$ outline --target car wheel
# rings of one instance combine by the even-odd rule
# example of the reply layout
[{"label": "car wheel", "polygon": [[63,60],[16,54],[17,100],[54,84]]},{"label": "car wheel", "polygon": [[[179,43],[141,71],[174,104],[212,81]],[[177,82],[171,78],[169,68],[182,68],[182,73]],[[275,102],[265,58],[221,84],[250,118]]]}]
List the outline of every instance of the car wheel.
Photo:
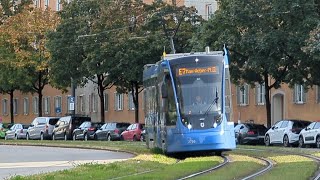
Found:
[{"label": "car wheel", "polygon": [[266,146],[270,146],[271,144],[270,143],[270,139],[269,135],[266,135],[265,138],[265,144]]},{"label": "car wheel", "polygon": [[97,135],[95,133],[94,138],[96,140],[98,140]]},{"label": "car wheel", "polygon": [[65,132],[64,136],[64,140],[67,141],[67,136]]},{"label": "car wheel", "polygon": [[111,141],[111,137],[109,133],[107,136],[107,141]]},{"label": "car wheel", "polygon": [[40,140],[44,140],[44,137],[42,132],[40,135]]},{"label": "car wheel", "polygon": [[303,137],[301,135],[299,138],[299,142],[298,147],[302,148],[305,147]]},{"label": "car wheel", "polygon": [[238,136],[238,144],[240,145],[244,144],[243,143],[241,136]]},{"label": "car wheel", "polygon": [[88,137],[87,134],[84,134],[84,141],[88,141]]},{"label": "car wheel", "polygon": [[319,148],[320,148],[320,136],[317,136],[316,141],[316,147]]},{"label": "car wheel", "polygon": [[28,132],[26,135],[26,140],[29,140],[30,138]]},{"label": "car wheel", "polygon": [[289,139],[287,135],[285,135],[283,139],[283,146],[285,147],[289,147],[290,146]]},{"label": "car wheel", "polygon": [[73,141],[76,141],[76,134],[74,132],[73,137]]},{"label": "car wheel", "polygon": [[133,141],[138,141],[138,139],[136,135],[135,136],[134,134]]}]

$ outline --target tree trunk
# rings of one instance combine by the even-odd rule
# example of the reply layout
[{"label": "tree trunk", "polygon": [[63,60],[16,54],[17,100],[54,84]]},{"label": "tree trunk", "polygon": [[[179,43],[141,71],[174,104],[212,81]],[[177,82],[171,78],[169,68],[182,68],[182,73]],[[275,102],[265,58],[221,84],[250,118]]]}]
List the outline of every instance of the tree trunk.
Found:
[{"label": "tree trunk", "polygon": [[98,83],[98,93],[100,101],[101,106],[100,107],[100,113],[101,119],[99,120],[103,123],[105,123],[105,110],[104,95],[103,77],[103,75],[97,75]]},{"label": "tree trunk", "polygon": [[40,72],[42,71],[38,72],[38,88],[37,92],[39,97],[38,102],[38,116],[41,117],[42,117],[43,113],[42,112],[42,102],[43,102],[42,100],[43,96],[42,92],[43,88],[42,83],[42,72]]},{"label": "tree trunk", "polygon": [[13,107],[14,109],[13,102],[13,94],[14,90],[10,90],[9,92],[10,98],[10,115],[11,123],[14,123],[14,116]]},{"label": "tree trunk", "polygon": [[267,120],[267,128],[270,128],[271,126],[271,110],[270,95],[270,90],[271,90],[269,86],[268,75],[269,74],[265,74],[264,76],[265,86],[265,98],[266,104]]},{"label": "tree trunk", "polygon": [[139,92],[137,91],[139,91],[139,87],[137,81],[135,84],[135,92],[134,90],[135,95],[133,99],[134,99],[135,111],[135,122],[138,123],[139,123],[139,97],[138,99],[139,95],[138,97]]}]

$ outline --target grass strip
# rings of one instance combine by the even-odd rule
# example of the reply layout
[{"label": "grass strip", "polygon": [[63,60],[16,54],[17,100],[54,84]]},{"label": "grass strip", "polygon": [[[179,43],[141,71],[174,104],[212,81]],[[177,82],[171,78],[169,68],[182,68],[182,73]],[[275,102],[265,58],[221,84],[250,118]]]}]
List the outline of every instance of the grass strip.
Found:
[{"label": "grass strip", "polygon": [[245,176],[255,172],[264,167],[264,165],[262,161],[248,156],[234,154],[229,156],[231,158],[231,162],[226,166],[225,167],[204,175],[195,178],[193,179],[200,180],[209,180],[214,179],[225,180],[229,180],[240,179]]},{"label": "grass strip", "polygon": [[276,151],[251,151],[241,149],[241,150],[237,149],[229,153],[236,154],[243,154],[251,156],[262,157],[264,157],[270,159],[275,163],[273,168],[269,171],[263,175],[255,178],[256,179],[268,180],[271,179],[279,179],[297,180],[308,179],[313,176],[317,169],[318,164],[314,161],[312,159],[297,155],[290,155],[290,154],[286,152]]},{"label": "grass strip", "polygon": [[276,179],[280,178],[283,180],[295,180],[310,179],[313,175],[317,168],[317,163],[312,160],[308,158],[296,155],[282,155],[278,156],[273,156],[269,158],[276,162],[276,164],[272,170],[268,173],[267,173],[255,179],[262,180]]},{"label": "grass strip", "polygon": [[97,149],[104,150],[108,150],[117,151],[128,152],[137,154],[141,154],[152,153],[150,150],[146,148],[146,146],[145,142],[135,141],[137,142],[127,141],[71,141],[55,140],[57,141],[45,140],[42,141],[38,140],[10,140],[4,141],[6,140],[0,140],[0,144],[7,145],[24,145],[29,146],[27,145],[40,146],[60,147],[75,148]]},{"label": "grass strip", "polygon": [[168,179],[177,179],[178,177],[185,176],[193,172],[195,172],[212,167],[213,166],[222,162],[222,157],[210,157],[188,158],[181,162],[176,163],[176,159],[170,158],[163,155],[156,154],[152,155],[148,154],[143,154],[145,155],[140,155],[130,160],[123,162],[117,162],[109,164],[87,164],[78,166],[73,169],[44,174],[29,176],[18,176],[11,178],[14,180],[62,180],[95,179],[99,180],[110,179],[158,179],[160,178],[165,180]]}]

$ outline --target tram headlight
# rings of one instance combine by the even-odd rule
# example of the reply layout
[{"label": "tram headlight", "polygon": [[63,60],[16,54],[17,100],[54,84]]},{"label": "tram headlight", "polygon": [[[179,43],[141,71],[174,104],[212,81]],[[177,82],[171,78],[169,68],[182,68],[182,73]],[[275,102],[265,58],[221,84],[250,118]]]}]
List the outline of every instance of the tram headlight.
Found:
[{"label": "tram headlight", "polygon": [[213,127],[216,128],[218,124],[215,122],[214,121]]},{"label": "tram headlight", "polygon": [[215,128],[221,123],[222,119],[222,118],[221,114],[218,115],[214,117],[213,127]]},{"label": "tram headlight", "polygon": [[188,129],[190,130],[192,127],[193,126],[189,123],[187,126]]}]

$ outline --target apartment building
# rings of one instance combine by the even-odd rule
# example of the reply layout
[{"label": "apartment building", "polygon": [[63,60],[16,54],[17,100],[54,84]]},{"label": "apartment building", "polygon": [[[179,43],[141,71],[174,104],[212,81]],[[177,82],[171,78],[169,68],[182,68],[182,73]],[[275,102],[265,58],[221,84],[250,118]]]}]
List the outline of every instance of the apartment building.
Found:
[{"label": "apartment building", "polygon": [[[300,85],[296,85],[292,90],[284,83],[280,89],[273,89],[270,94],[272,124],[277,121],[284,118],[293,119],[320,120],[318,113],[320,109],[320,89],[316,86],[306,92]],[[257,123],[265,124],[267,119],[263,85],[257,85],[253,88],[248,85],[241,87],[233,85],[232,88],[233,116],[233,121],[247,121],[251,120]],[[131,94],[120,94],[116,92],[115,87],[112,87],[104,92],[105,97],[103,102],[105,106],[104,113],[106,122],[117,121],[134,122],[134,108]],[[100,103],[96,85],[92,83],[88,83],[85,87],[76,87],[75,108],[77,114],[91,116],[94,121],[100,121],[101,117],[100,112]],[[63,92],[47,85],[43,92],[43,116],[62,116],[70,112],[70,103],[71,91]],[[37,94],[25,94],[18,91],[14,93],[13,109],[15,122],[30,123],[34,117],[38,117],[38,98]],[[199,14],[206,19],[210,18],[218,7],[216,0],[176,0],[177,5],[193,6],[197,8]],[[0,116],[4,122],[10,122],[10,97],[6,94],[0,94]],[[34,0],[35,7],[44,8],[49,7],[54,10],[59,11],[62,7],[59,0]],[[144,122],[143,103],[142,92],[139,95],[139,121]],[[143,2],[151,3],[151,0],[146,0]],[[172,3],[172,0],[168,0],[167,3]]]}]

